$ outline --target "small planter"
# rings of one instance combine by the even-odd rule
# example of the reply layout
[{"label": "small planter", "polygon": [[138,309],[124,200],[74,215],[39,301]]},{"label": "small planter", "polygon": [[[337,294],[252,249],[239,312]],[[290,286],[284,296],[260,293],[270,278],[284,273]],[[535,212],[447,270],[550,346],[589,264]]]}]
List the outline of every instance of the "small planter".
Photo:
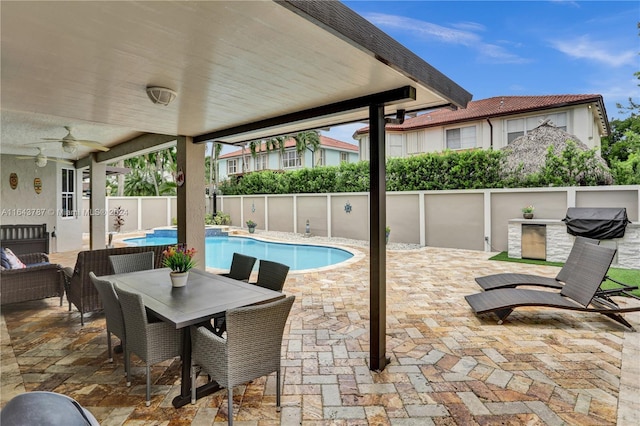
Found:
[{"label": "small planter", "polygon": [[178,272],[172,271],[171,273],[170,271],[170,276],[172,284],[172,287],[182,287],[186,286],[188,280],[189,272]]},{"label": "small planter", "polygon": [[534,215],[533,213],[523,213],[523,218],[526,219],[533,219]]},{"label": "small planter", "polygon": [[253,234],[255,231],[255,226],[251,227],[248,227],[249,233]]}]

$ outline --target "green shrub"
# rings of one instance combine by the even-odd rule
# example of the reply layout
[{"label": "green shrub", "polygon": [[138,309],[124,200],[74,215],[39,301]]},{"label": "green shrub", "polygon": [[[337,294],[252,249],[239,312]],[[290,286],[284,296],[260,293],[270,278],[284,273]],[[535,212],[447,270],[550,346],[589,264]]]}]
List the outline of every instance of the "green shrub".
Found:
[{"label": "green shrub", "polygon": [[[502,177],[504,152],[491,150],[447,151],[439,153],[425,153],[406,158],[389,158],[386,164],[386,183],[388,191],[440,190],[558,186],[592,185],[605,184],[605,171],[594,150],[584,152],[578,150],[574,144],[570,144],[560,155],[554,155],[552,149],[548,151],[545,165],[540,172],[522,177],[517,173]],[[343,163],[338,166],[308,168],[285,172],[263,171],[246,174],[241,177],[233,177],[218,185],[224,195],[364,192],[370,191],[369,161],[355,163]],[[640,160],[635,156],[635,163],[620,165],[619,175],[633,175],[624,181],[637,182],[640,178],[638,173]]]},{"label": "green shrub", "polygon": [[215,215],[210,214],[206,214],[205,219],[205,225],[231,225],[231,220],[230,215],[225,213],[221,211],[217,211]]}]

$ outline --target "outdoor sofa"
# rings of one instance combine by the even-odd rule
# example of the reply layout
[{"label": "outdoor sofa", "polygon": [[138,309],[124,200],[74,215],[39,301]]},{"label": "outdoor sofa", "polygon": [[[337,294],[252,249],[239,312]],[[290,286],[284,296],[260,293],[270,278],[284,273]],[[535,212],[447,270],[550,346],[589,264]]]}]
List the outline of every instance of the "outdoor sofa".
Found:
[{"label": "outdoor sofa", "polygon": [[20,254],[16,256],[28,267],[19,269],[5,269],[0,272],[0,304],[3,305],[52,297],[60,297],[60,303],[62,306],[62,298],[64,293],[63,276],[60,265],[50,263],[47,254],[43,253],[31,253],[27,254]]},{"label": "outdoor sofa", "polygon": [[92,272],[97,276],[110,275],[114,273],[108,256],[154,251],[154,268],[162,267],[163,256],[163,252],[170,245],[161,245],[159,246],[135,246],[82,251],[78,253],[76,264],[73,269],[69,267],[63,268],[67,297],[69,304],[69,311],[74,306],[80,311],[81,317],[81,324],[84,325],[84,314],[88,312],[98,311],[103,309],[102,301],[98,292],[90,278],[89,273]]},{"label": "outdoor sofa", "polygon": [[3,248],[9,248],[17,255],[33,253],[49,253],[49,244],[50,234],[47,230],[47,224],[4,224],[0,226],[0,240]]}]

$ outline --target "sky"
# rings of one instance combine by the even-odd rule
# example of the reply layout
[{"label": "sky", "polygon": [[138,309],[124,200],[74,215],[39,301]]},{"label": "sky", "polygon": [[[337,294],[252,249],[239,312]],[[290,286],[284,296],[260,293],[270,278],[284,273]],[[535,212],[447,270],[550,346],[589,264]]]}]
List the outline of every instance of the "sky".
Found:
[{"label": "sky", "polygon": [[[640,2],[636,1],[422,1],[363,1],[343,1],[347,6],[365,18],[472,94],[474,100],[498,96],[565,94],[599,94],[603,96],[609,119],[620,117],[616,103],[627,105],[630,96],[638,103],[640,95],[639,81],[633,74],[640,70],[640,37],[637,25],[640,20]],[[334,128],[321,134],[347,142],[355,143],[351,136],[363,124],[354,124]]]}]

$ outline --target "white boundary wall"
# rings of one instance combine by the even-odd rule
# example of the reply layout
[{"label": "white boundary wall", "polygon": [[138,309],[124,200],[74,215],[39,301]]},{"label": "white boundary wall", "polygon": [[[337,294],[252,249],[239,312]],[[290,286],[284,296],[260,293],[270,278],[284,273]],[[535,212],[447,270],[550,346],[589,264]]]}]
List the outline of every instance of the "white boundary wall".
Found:
[{"label": "white boundary wall", "polygon": [[[387,223],[391,228],[390,242],[403,242],[429,246],[491,251],[506,251],[508,247],[508,221],[522,217],[521,208],[527,205],[535,205],[535,219],[561,220],[569,207],[625,207],[631,222],[639,222],[640,207],[640,185],[622,186],[499,189],[392,192],[387,193]],[[246,227],[245,222],[250,219],[258,224],[258,229],[276,231],[304,233],[308,219],[312,235],[369,240],[369,193],[332,193],[324,194],[218,196],[217,209],[230,215],[233,226]],[[122,232],[142,230],[171,225],[176,215],[176,197],[107,197],[107,210],[120,206],[127,211]],[[106,217],[108,231],[113,231],[113,217]],[[202,197],[208,212],[212,204],[210,199]],[[83,231],[88,233],[88,219],[83,222]],[[88,209],[88,198],[83,201]]]}]

